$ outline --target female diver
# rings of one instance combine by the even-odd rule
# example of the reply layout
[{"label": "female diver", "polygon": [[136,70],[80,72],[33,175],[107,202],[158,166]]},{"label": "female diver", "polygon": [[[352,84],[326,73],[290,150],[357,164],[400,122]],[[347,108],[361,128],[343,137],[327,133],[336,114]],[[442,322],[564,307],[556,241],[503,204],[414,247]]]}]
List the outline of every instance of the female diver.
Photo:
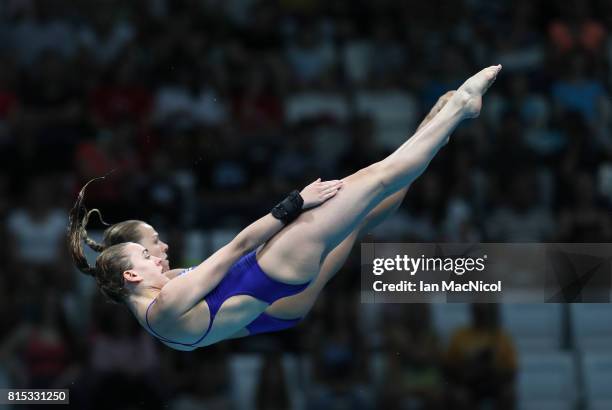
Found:
[{"label": "female diver", "polygon": [[[261,333],[283,330],[295,326],[306,316],[313,306],[323,288],[342,266],[350,253],[357,238],[369,231],[382,222],[399,207],[407,191],[407,186],[396,193],[387,198],[369,213],[359,227],[355,230],[339,245],[327,255],[321,266],[320,272],[305,290],[295,295],[287,296],[276,301],[270,306],[245,328],[237,332],[233,337],[239,337]],[[161,240],[156,230],[150,225],[145,222],[137,220],[129,220],[114,224],[104,231],[102,244],[97,243],[88,237],[85,228],[88,217],[82,223],[82,238],[93,250],[100,252],[113,245],[128,242],[138,243],[146,248],[150,255],[161,258],[164,275],[171,279],[181,274],[185,273],[186,269],[169,269],[167,254],[169,246]],[[421,128],[436,115],[455,91],[449,91],[440,98],[416,130]],[[308,196],[306,192],[302,191],[301,196]],[[89,214],[97,211],[92,209]],[[274,221],[275,226],[280,226]]]},{"label": "female diver", "polygon": [[[242,231],[230,242],[188,273],[169,280],[175,273],[163,274],[165,259],[150,254],[144,246],[133,241],[98,247],[101,252],[94,267],[89,266],[83,255],[81,240],[86,238],[84,228],[90,212],[79,222],[83,189],[71,213],[70,234],[71,255],[79,269],[95,277],[102,291],[114,301],[125,303],[143,326],[168,346],[180,350],[191,350],[230,338],[283,328],[285,318],[297,321],[309,310],[322,287],[337,270],[348,254],[360,230],[391,211],[400,203],[407,186],[423,172],[436,153],[448,140],[450,134],[463,119],[478,117],[482,103],[481,97],[495,80],[502,66],[490,66],[471,77],[453,94],[435,116],[390,156],[343,179],[342,184],[316,182],[310,186],[315,194],[324,193],[319,201],[305,205],[322,205],[299,214],[304,203],[296,191],[268,214]],[[324,202],[333,196],[335,200]]]}]

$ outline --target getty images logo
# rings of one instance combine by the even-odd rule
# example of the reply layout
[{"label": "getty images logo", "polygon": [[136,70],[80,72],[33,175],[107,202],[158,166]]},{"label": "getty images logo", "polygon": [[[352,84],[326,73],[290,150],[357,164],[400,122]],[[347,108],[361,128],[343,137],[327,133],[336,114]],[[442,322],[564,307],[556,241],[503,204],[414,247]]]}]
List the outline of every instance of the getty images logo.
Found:
[{"label": "getty images logo", "polygon": [[423,254],[418,257],[411,257],[407,255],[397,255],[391,258],[377,258],[373,259],[372,272],[375,275],[381,275],[387,272],[396,271],[409,273],[411,276],[419,272],[446,272],[453,273],[460,276],[468,272],[481,272],[485,270],[488,256],[485,254],[479,257],[465,256],[472,251],[469,249],[460,255],[444,255],[442,249],[436,245],[436,256],[428,257]]}]

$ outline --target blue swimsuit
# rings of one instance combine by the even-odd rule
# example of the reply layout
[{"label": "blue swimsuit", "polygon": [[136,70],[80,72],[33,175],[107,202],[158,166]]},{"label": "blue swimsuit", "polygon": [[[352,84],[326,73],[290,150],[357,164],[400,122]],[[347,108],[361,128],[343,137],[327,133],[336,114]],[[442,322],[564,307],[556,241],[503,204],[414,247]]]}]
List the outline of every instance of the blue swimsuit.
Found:
[{"label": "blue swimsuit", "polygon": [[[223,302],[232,296],[241,295],[248,295],[270,304],[279,299],[299,293],[307,287],[308,283],[297,285],[286,284],[270,278],[260,267],[256,259],[256,252],[252,251],[233,264],[227,273],[218,285],[204,297],[210,312],[210,319],[208,327],[202,336],[193,343],[186,343],[171,341],[153,330],[148,320],[148,314],[150,307],[156,302],[155,298],[148,306],[145,315],[145,320],[150,332],[164,342],[174,344],[193,347],[202,341],[210,331],[215,317]],[[302,319],[287,320],[275,318],[263,313],[246,326],[251,335],[261,333],[282,330],[296,325]],[[193,269],[193,267],[185,270],[181,274]]]}]

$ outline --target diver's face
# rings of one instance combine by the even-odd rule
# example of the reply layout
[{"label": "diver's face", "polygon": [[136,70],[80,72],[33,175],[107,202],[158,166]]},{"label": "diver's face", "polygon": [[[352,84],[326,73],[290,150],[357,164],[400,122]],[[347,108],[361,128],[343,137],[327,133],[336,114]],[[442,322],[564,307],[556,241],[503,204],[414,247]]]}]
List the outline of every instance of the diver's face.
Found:
[{"label": "diver's face", "polygon": [[124,252],[129,258],[132,265],[130,272],[133,272],[143,279],[148,280],[158,280],[160,276],[163,277],[162,270],[163,272],[162,260],[161,258],[151,255],[147,249],[141,245],[136,243],[128,243],[125,245]]},{"label": "diver's face", "polygon": [[150,255],[161,259],[162,266],[164,272],[170,269],[167,255],[168,245],[159,239],[159,235],[152,226],[143,223],[138,226],[138,230],[142,239],[139,242],[143,247],[147,249]]}]

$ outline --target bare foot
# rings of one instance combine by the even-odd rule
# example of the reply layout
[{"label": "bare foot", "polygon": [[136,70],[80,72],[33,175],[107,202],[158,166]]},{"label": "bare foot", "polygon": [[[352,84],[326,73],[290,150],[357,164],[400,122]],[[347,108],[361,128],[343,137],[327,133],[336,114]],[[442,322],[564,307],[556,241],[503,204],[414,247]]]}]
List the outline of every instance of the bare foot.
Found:
[{"label": "bare foot", "polygon": [[488,89],[492,85],[501,69],[501,65],[487,67],[482,70],[464,82],[464,83],[457,91],[453,97],[462,105],[462,113],[465,118],[475,118],[479,115],[482,105],[482,96]]}]

